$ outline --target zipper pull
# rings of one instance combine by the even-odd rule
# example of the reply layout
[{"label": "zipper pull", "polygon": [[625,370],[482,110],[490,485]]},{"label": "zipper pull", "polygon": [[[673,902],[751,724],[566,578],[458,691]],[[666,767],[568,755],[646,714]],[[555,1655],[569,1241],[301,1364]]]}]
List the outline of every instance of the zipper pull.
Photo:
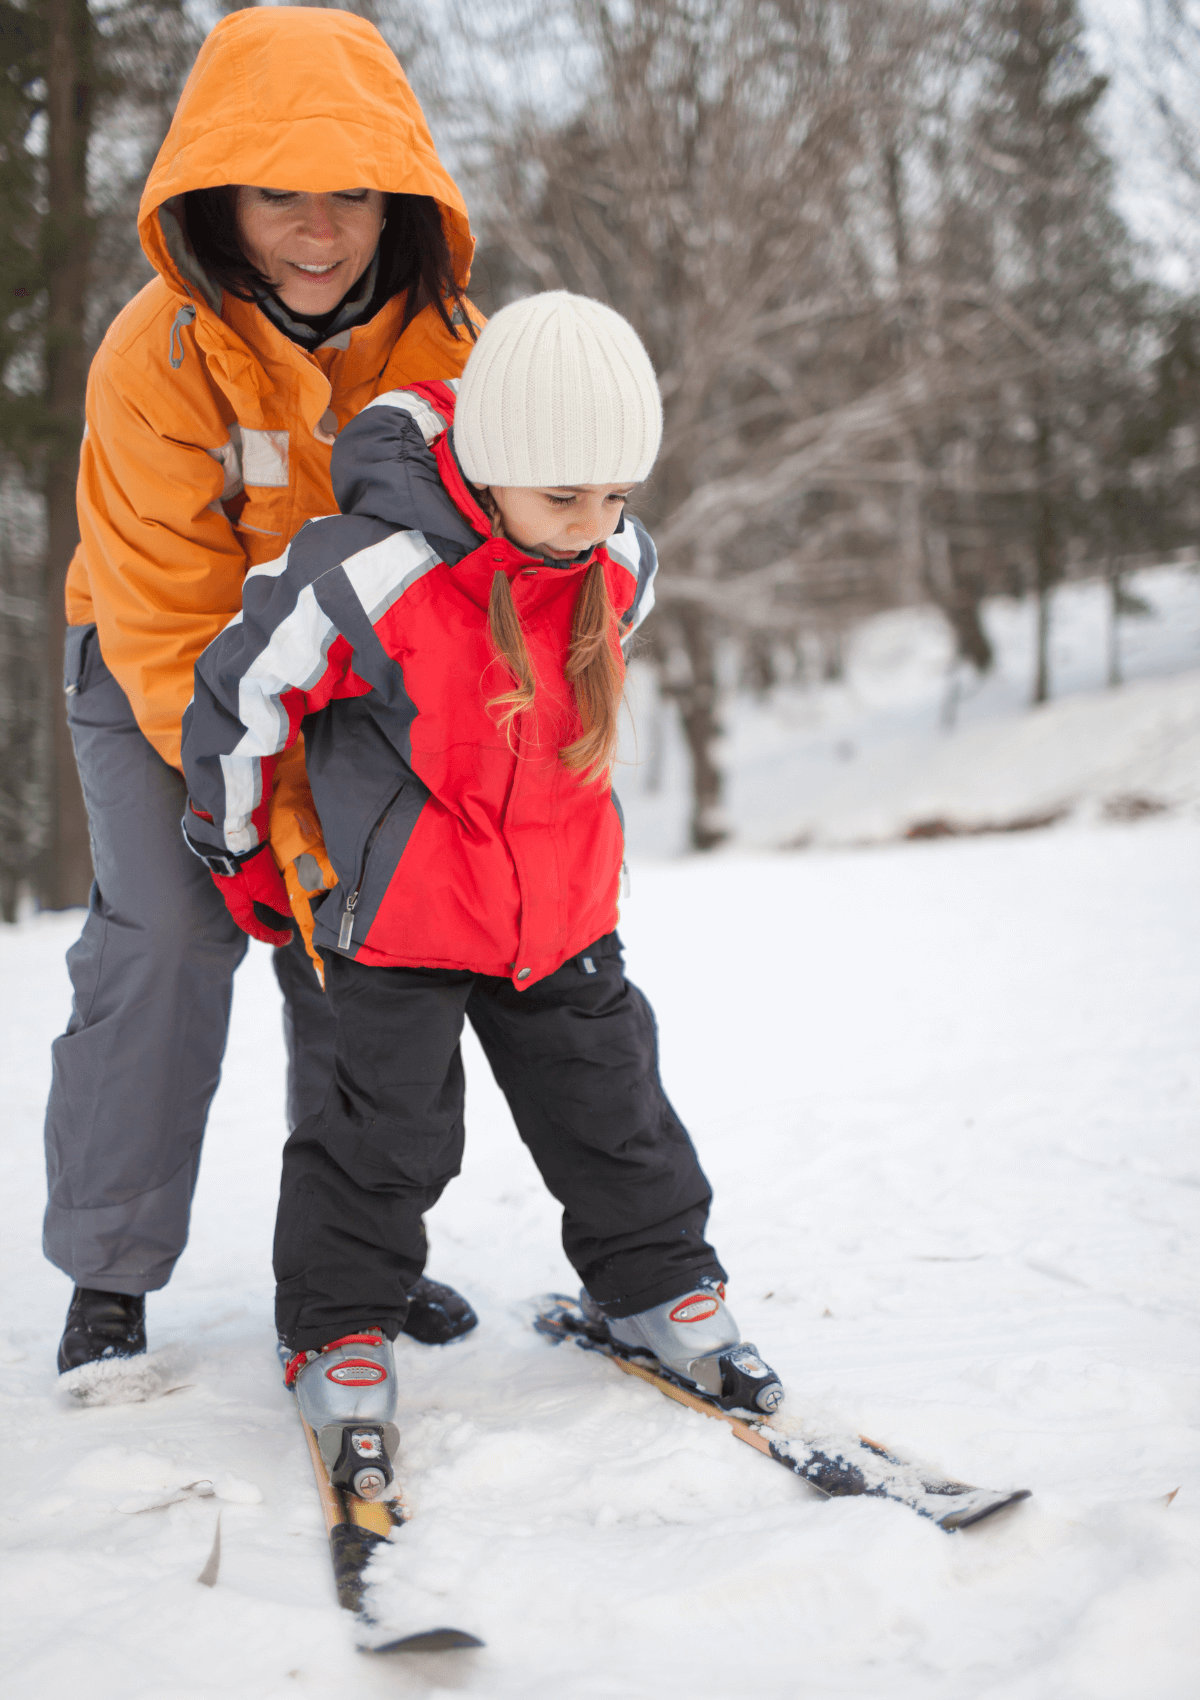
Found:
[{"label": "zipper pull", "polygon": [[180,307],[171,326],[169,344],[169,359],[172,369],[179,369],[183,364],[185,353],[181,332],[196,319],[197,311],[195,305],[189,303]]},{"label": "zipper pull", "polygon": [[627,862],[623,860],[621,870],[621,894],[623,899],[628,899],[631,894],[631,881]]},{"label": "zipper pull", "polygon": [[349,948],[352,937],[355,919],[355,910],[360,890],[356,889],[348,898],[341,922],[338,944],[340,950],[345,950]]}]

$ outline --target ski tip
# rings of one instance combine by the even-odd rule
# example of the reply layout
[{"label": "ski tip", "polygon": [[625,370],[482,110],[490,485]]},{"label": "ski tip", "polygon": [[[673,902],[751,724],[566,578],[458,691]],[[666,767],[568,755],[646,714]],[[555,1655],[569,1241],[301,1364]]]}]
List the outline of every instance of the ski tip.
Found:
[{"label": "ski tip", "polygon": [[576,1300],[565,1294],[545,1294],[532,1301],[530,1305],[533,1328],[555,1342],[580,1331],[584,1321],[583,1314]]},{"label": "ski tip", "polygon": [[551,1292],[539,1295],[531,1300],[527,1301],[528,1307],[538,1316],[556,1317],[564,1312],[574,1315],[583,1315],[578,1299],[572,1295]]},{"label": "ski tip", "polygon": [[401,1637],[391,1636],[381,1629],[378,1639],[360,1640],[358,1650],[365,1653],[378,1654],[400,1652],[436,1652],[482,1648],[486,1643],[473,1635],[455,1628],[437,1628]]},{"label": "ski tip", "polygon": [[1015,1504],[1032,1497],[1032,1490],[1020,1489],[1008,1492],[986,1493],[976,1490],[974,1501],[937,1519],[939,1526],[949,1531],[970,1527]]}]

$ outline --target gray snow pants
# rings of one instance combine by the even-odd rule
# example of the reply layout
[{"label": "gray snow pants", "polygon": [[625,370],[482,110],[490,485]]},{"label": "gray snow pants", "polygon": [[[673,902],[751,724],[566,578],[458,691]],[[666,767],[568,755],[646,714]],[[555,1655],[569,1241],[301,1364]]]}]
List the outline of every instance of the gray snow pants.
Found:
[{"label": "gray snow pants", "polygon": [[[184,781],[156,752],[136,724],[128,699],[103,662],[94,626],[68,628],[65,663],[68,714],[89,822],[95,876],[82,935],[66,956],[75,997],[67,1030],[52,1046],[53,1074],[45,1128],[49,1198],[44,1230],[44,1254],[79,1285],[134,1295],[165,1286],[185,1243],[207,1112],[219,1079],[229,1020],[233,977],[249,942],[230,917],[205,865],[188,850],[179,827],[187,798]],[[294,1127],[323,1105],[332,1076],[335,1022],[299,937],[274,953],[274,967],[284,998],[289,1126]]]}]

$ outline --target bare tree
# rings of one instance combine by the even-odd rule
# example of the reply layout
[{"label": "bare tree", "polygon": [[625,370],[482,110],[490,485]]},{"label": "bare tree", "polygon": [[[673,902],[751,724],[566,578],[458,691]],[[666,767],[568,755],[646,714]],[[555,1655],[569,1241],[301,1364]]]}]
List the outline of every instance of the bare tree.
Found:
[{"label": "bare tree", "polygon": [[1093,131],[1095,109],[1106,88],[1106,78],[1092,74],[1082,45],[1083,23],[1075,0],[989,0],[978,20],[980,56],[991,73],[974,121],[980,201],[988,207],[995,231],[995,277],[1007,300],[1036,332],[1048,355],[1021,384],[1010,408],[1008,464],[1023,466],[1031,479],[1023,526],[1038,614],[1035,701],[1045,701],[1050,692],[1048,642],[1051,593],[1064,574],[1069,537],[1086,529],[1080,509],[1099,487],[1095,415],[1113,402],[1130,365],[1130,343],[1145,315],[1133,268],[1133,245],[1114,207],[1112,167]]},{"label": "bare tree", "polygon": [[[666,418],[662,455],[642,505],[653,516],[663,567],[654,651],[662,688],[677,703],[691,755],[693,778],[692,842],[705,849],[725,837],[716,743],[720,733],[717,608],[727,604],[720,588],[739,557],[754,555],[744,539],[756,501],[748,487],[787,456],[786,431],[812,416],[815,395],[798,387],[794,352],[799,339],[815,346],[856,309],[845,285],[854,268],[853,237],[831,247],[828,232],[849,229],[842,202],[855,149],[853,90],[838,26],[852,14],[818,6],[636,0],[626,8],[580,3],[568,15],[586,52],[587,81],[603,93],[566,122],[548,123],[536,107],[495,118],[483,155],[487,258],[505,288],[566,287],[609,301],[638,327],[660,374]],[[784,504],[773,501],[768,529],[776,555],[789,544]],[[761,577],[739,602],[742,624],[771,594]],[[773,566],[769,584],[793,571]]]},{"label": "bare tree", "polygon": [[[968,7],[917,4],[766,4],[764,0],[636,0],[621,9],[585,2],[571,8],[593,94],[581,109],[550,123],[542,110],[490,111],[479,179],[489,243],[484,255],[499,293],[564,286],[610,301],[639,327],[661,376],[666,417],[662,455],[642,504],[653,520],[663,568],[653,652],[663,691],[677,703],[693,766],[692,844],[707,849],[725,836],[718,760],[721,643],[729,637],[753,645],[816,625],[834,654],[837,631],[869,610],[929,596],[947,613],[961,651],[982,667],[990,659],[977,608],[985,582],[963,540],[981,529],[975,505],[997,482],[973,450],[1005,384],[1033,381],[1047,359],[1047,342],[986,270],[947,266],[953,196],[936,182],[938,130],[964,122],[953,106]],[[1029,470],[1010,470],[1006,490],[1029,488]]]},{"label": "bare tree", "polygon": [[1143,0],[1145,45],[1153,101],[1163,127],[1176,170],[1191,188],[1193,212],[1200,192],[1200,118],[1197,111],[1197,96],[1200,91],[1200,4],[1195,0]]}]

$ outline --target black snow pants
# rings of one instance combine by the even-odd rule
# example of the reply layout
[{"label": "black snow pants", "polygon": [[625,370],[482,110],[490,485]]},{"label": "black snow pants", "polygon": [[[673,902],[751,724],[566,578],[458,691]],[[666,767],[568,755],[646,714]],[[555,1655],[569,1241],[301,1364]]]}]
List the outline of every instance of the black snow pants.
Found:
[{"label": "black snow pants", "polygon": [[334,953],[325,954],[326,990],[336,1018],[335,1076],[322,1111],[307,1118],[286,1141],[275,1243],[278,1331],[292,1350],[315,1349],[364,1323],[375,1323],[394,1338],[406,1316],[406,1293],[425,1263],[422,1217],[460,1168],[464,1139],[464,1077],[459,1043],[464,1017],[470,1018],[523,1139],[553,1195],[563,1204],[563,1248],[591,1296],[613,1317],[631,1315],[686,1292],[700,1277],[726,1278],[703,1234],[712,1195],[690,1139],[663,1092],[658,1072],[656,1027],[647,999],[624,978],[620,942],[614,932],[529,989],[517,992],[509,980],[453,970],[367,967]]}]

